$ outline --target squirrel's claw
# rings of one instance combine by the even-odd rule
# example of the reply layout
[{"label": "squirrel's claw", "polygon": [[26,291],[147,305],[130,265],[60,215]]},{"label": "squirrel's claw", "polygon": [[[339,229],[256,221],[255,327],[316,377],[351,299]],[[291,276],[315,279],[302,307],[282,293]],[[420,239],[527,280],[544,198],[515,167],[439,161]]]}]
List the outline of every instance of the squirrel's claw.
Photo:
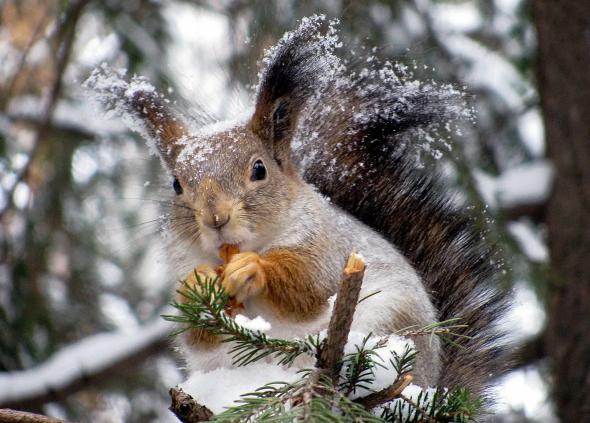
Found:
[{"label": "squirrel's claw", "polygon": [[222,285],[225,290],[231,297],[235,297],[238,302],[242,302],[249,298],[260,294],[264,289],[266,285],[266,276],[262,266],[262,261],[259,255],[255,253],[248,252],[234,255],[225,268],[222,281]]}]

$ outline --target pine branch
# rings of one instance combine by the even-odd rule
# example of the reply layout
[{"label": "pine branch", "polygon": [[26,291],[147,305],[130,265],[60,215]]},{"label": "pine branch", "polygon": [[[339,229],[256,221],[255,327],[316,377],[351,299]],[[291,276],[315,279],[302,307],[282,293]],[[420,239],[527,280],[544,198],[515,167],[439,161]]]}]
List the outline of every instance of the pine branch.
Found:
[{"label": "pine branch", "polygon": [[217,279],[203,278],[195,272],[197,282],[194,286],[182,281],[182,289],[176,291],[187,300],[182,303],[176,302],[172,305],[180,311],[180,315],[163,315],[166,320],[181,323],[185,326],[176,332],[178,333],[197,328],[206,330],[212,334],[221,337],[222,342],[227,342],[235,344],[231,351],[234,365],[243,366],[270,355],[278,359],[278,365],[290,365],[299,355],[306,354],[312,356],[316,356],[320,341],[318,336],[310,336],[302,340],[286,340],[270,337],[259,331],[254,331],[240,326],[226,311],[229,302],[229,298],[219,283]]},{"label": "pine branch", "polygon": [[402,393],[399,394],[396,401],[384,408],[383,412],[381,417],[387,422],[404,423],[413,423],[417,422],[430,423],[465,423],[474,421],[474,417],[480,413],[483,403],[481,398],[472,398],[466,389],[457,389],[452,391],[448,391],[443,388],[436,388],[430,392],[423,391],[414,399]]}]

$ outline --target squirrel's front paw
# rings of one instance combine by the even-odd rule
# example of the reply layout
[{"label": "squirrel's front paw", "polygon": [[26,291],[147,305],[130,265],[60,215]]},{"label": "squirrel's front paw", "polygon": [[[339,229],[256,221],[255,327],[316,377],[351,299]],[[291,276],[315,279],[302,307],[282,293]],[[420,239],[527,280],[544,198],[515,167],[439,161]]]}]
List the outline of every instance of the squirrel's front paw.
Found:
[{"label": "squirrel's front paw", "polygon": [[222,285],[225,290],[231,297],[235,297],[238,302],[242,302],[251,297],[259,294],[263,291],[266,285],[266,276],[261,263],[261,259],[258,254],[250,252],[235,254],[225,268],[222,281]]},{"label": "squirrel's front paw", "polygon": [[[197,278],[197,273],[203,283],[207,278],[214,279],[218,276],[214,269],[210,266],[205,264],[206,265],[200,265],[190,272],[188,274],[183,281],[190,287],[200,287]],[[181,294],[177,297],[180,302],[186,302],[186,297]],[[185,287],[181,286],[180,291],[184,291]]]}]

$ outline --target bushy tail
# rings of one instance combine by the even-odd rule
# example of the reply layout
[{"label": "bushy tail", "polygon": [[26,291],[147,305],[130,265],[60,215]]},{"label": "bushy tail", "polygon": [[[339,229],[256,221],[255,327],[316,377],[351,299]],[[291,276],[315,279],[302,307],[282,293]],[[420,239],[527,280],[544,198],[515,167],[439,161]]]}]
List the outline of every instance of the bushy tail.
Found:
[{"label": "bushy tail", "polygon": [[337,205],[387,237],[408,259],[423,279],[439,312],[439,320],[461,318],[466,327],[457,331],[465,336],[457,339],[458,345],[445,345],[439,386],[466,387],[475,395],[483,394],[491,377],[502,371],[504,350],[498,323],[506,308],[505,294],[498,286],[493,251],[468,215],[457,209],[436,181],[437,177],[430,168],[419,170],[414,157],[419,150],[437,153],[437,143],[449,129],[449,123],[469,116],[460,92],[449,86],[417,82],[401,67],[387,64],[375,65],[352,73],[332,52],[338,44],[330,27],[327,39],[318,35],[324,23],[322,18],[314,17],[303,22],[299,29],[288,34],[266,56],[259,89],[257,111],[291,96],[300,104],[292,138],[295,159],[304,171],[304,177]]},{"label": "bushy tail", "polygon": [[505,293],[498,288],[492,250],[466,214],[457,211],[431,177],[420,173],[404,155],[389,156],[383,163],[365,151],[348,153],[341,150],[333,156],[338,161],[361,160],[367,167],[376,167],[378,178],[365,178],[357,172],[341,178],[327,171],[325,162],[315,160],[308,168],[305,178],[315,185],[336,204],[385,236],[406,256],[423,279],[439,313],[439,321],[460,317],[467,327],[455,331],[468,337],[454,339],[460,346],[448,344],[443,346],[440,386],[468,388],[474,395],[483,394],[491,378],[502,372],[505,352],[497,322],[506,310]]}]

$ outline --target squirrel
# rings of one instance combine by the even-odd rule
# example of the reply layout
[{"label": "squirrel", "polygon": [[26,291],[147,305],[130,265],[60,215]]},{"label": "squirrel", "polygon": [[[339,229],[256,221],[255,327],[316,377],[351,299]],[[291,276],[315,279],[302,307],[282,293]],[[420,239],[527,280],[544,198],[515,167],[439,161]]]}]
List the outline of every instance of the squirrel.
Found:
[{"label": "squirrel", "polygon": [[[325,329],[329,321],[328,299],[337,292],[342,269],[353,248],[362,254],[367,265],[361,295],[379,292],[358,304],[351,329],[385,336],[408,326],[422,326],[453,318],[462,318],[456,347],[425,336],[412,338],[419,352],[413,373],[415,384],[469,389],[473,395],[484,395],[491,379],[503,372],[505,350],[498,322],[506,308],[506,294],[496,286],[497,266],[493,263],[494,249],[488,246],[468,214],[458,209],[437,182],[432,170],[417,168],[412,157],[412,139],[422,131],[461,116],[461,109],[453,106],[460,94],[431,84],[408,84],[397,78],[392,65],[349,73],[334,52],[337,43],[333,30],[324,31],[323,17],[304,18],[297,29],[286,34],[264,57],[253,113],[245,120],[190,131],[187,121],[155,92],[139,89],[127,96],[130,106],[144,123],[173,182],[168,223],[175,255],[188,266],[182,275],[194,283],[192,268],[205,275],[222,262],[216,251],[225,243],[239,248],[226,265],[220,282],[228,294],[244,305],[243,313],[251,317],[261,316],[272,325],[270,336],[299,337]],[[191,365],[211,368],[224,363],[223,344],[201,330],[185,334],[181,345]]]}]

